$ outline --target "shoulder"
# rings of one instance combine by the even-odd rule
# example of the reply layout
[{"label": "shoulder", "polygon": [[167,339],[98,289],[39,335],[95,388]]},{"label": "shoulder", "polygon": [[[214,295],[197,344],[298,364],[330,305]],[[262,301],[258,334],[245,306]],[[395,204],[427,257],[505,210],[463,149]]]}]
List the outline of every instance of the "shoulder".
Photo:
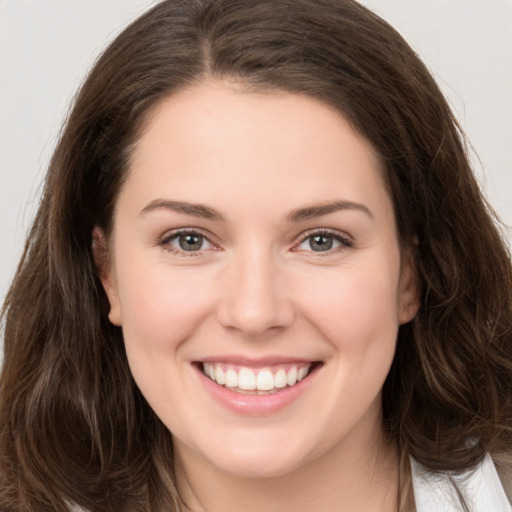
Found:
[{"label": "shoulder", "polygon": [[501,484],[498,474],[490,455],[486,455],[482,462],[475,469],[461,474],[449,473],[435,473],[428,470],[415,460],[411,458],[412,476],[417,512],[456,512],[460,510],[456,487],[463,496],[472,512],[512,512],[512,507]]}]

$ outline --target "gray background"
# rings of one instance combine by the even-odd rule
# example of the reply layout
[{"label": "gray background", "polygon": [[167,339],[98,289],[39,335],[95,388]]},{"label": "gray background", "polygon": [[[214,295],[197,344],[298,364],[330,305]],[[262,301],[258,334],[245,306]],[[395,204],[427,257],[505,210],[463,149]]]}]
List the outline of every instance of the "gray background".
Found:
[{"label": "gray background", "polygon": [[[75,91],[102,48],[131,20],[156,1],[144,0],[0,0],[0,302],[4,297],[22,251],[25,236],[35,210],[46,166],[57,138],[61,123]],[[490,201],[506,224],[512,225],[512,0],[363,0],[362,2],[392,23],[405,37],[430,67],[459,118],[474,148],[473,161],[483,187]],[[512,241],[511,230],[505,234]]]}]

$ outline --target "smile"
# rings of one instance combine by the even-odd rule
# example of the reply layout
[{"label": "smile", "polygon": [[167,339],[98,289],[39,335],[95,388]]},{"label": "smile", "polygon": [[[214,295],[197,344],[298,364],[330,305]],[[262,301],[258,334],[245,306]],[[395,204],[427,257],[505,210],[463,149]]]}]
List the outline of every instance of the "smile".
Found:
[{"label": "smile", "polygon": [[246,394],[266,395],[275,393],[294,386],[305,378],[311,371],[313,367],[313,363],[302,363],[282,365],[275,367],[263,367],[258,369],[254,368],[216,363],[205,363],[202,363],[202,370],[205,376],[217,384],[237,393]]}]

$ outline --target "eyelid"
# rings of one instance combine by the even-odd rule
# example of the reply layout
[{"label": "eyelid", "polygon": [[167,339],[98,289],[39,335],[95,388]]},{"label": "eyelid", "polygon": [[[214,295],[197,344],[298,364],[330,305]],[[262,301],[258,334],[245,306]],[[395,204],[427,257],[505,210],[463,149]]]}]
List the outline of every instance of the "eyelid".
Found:
[{"label": "eyelid", "polygon": [[[206,251],[214,250],[218,250],[220,249],[219,245],[212,241],[213,235],[204,229],[193,227],[184,227],[167,231],[157,239],[157,244],[169,252],[187,256],[196,256],[201,254]],[[212,246],[211,248],[203,249],[196,251],[185,251],[170,245],[170,242],[179,236],[184,234],[196,234],[202,237]]]},{"label": "eyelid", "polygon": [[314,228],[302,233],[298,238],[298,240],[291,249],[295,251],[300,251],[299,246],[314,235],[329,236],[340,242],[340,247],[335,248],[324,252],[320,251],[304,250],[304,252],[315,253],[319,256],[331,254],[338,251],[353,247],[354,243],[354,239],[344,232],[328,228]]},{"label": "eyelid", "polygon": [[[157,239],[156,244],[168,251],[188,256],[192,256],[201,254],[205,251],[216,250],[220,249],[219,245],[212,240],[215,238],[212,234],[204,229],[190,226],[186,227],[178,228],[167,231]],[[320,251],[316,252],[317,256],[327,255],[353,246],[354,242],[352,238],[344,232],[329,228],[314,228],[306,231],[300,234],[293,245],[292,251],[302,251],[310,253],[314,253],[316,251],[299,249],[299,246],[309,238],[315,235],[320,235],[329,236],[340,242],[340,246],[324,252]],[[169,246],[170,241],[182,234],[196,234],[202,236],[213,248],[203,249],[196,251],[183,251],[178,248]]]}]

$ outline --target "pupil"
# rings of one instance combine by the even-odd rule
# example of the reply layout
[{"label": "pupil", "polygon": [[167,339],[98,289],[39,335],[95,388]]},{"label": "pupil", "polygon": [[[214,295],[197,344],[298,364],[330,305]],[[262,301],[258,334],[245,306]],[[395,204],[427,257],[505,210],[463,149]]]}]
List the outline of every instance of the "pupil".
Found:
[{"label": "pupil", "polygon": [[332,237],[321,235],[313,236],[310,242],[311,249],[315,251],[326,251],[331,249],[333,245]]},{"label": "pupil", "polygon": [[203,242],[202,236],[194,234],[184,234],[179,236],[179,244],[181,249],[185,251],[193,251],[200,250],[202,245],[202,240]]}]

